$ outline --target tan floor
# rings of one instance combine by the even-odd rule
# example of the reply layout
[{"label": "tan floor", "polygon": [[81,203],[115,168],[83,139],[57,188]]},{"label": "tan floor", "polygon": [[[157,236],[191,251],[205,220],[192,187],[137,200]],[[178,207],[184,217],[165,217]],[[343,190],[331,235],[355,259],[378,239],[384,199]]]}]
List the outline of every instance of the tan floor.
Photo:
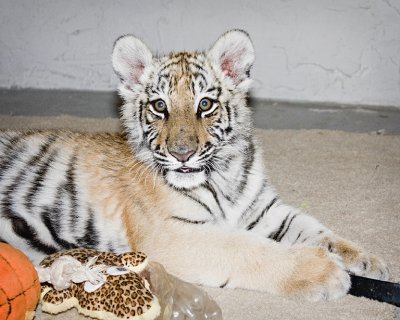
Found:
[{"label": "tan floor", "polygon": [[[394,282],[400,280],[400,136],[377,135],[317,130],[258,130],[257,134],[265,153],[266,164],[271,180],[283,198],[289,203],[303,208],[339,234],[361,244],[371,251],[383,257],[388,262]],[[263,293],[240,290],[216,289],[207,288],[208,292],[216,299],[223,311],[224,319],[254,320],[269,319],[395,319],[395,308],[389,305],[361,298],[349,296],[333,302],[315,303],[280,298]],[[67,117],[50,118],[0,117],[0,128],[68,128],[94,131],[111,130],[118,130],[119,126],[116,119],[87,119]],[[58,316],[40,315],[43,320],[67,320],[84,319],[73,310]]]}]

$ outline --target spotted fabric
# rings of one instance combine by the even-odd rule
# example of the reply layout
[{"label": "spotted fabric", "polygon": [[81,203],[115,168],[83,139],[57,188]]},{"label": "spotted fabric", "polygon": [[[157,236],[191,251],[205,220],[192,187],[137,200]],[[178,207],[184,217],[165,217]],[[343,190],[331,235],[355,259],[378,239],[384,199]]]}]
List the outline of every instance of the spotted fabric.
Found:
[{"label": "spotted fabric", "polygon": [[[80,313],[98,319],[154,319],[159,315],[160,307],[157,299],[150,290],[148,281],[138,273],[132,271],[126,274],[115,276],[107,275],[107,281],[102,287],[91,293],[84,291],[84,283],[74,283],[67,289],[59,291],[55,290],[50,284],[45,283],[42,287],[42,311],[54,314],[62,312],[71,308],[76,307]],[[147,258],[145,254],[138,252],[131,252],[119,255],[107,252],[100,252],[90,249],[73,249],[51,255],[45,259],[39,264],[43,267],[48,267],[59,257],[65,255],[71,256],[83,264],[87,263],[88,259],[97,255],[98,257],[94,265],[103,264],[111,266],[124,266],[130,270],[143,270],[147,263]]]}]

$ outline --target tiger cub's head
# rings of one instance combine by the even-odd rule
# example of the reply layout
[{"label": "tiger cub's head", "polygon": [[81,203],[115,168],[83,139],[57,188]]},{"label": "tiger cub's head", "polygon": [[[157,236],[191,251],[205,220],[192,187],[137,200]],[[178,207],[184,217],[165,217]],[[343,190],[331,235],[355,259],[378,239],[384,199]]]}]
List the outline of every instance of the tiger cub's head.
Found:
[{"label": "tiger cub's head", "polygon": [[155,57],[142,41],[131,35],[122,36],[115,42],[112,58],[113,67],[121,81],[119,92],[124,101],[122,112],[122,118],[129,142],[133,146],[136,156],[156,169],[163,175],[167,183],[178,189],[190,189],[205,183],[214,172],[227,170],[230,161],[240,154],[248,144],[252,126],[250,113],[246,99],[250,84],[249,71],[254,61],[254,48],[248,35],[244,31],[232,30],[222,35],[214,44],[208,52],[180,52],[161,57]]}]

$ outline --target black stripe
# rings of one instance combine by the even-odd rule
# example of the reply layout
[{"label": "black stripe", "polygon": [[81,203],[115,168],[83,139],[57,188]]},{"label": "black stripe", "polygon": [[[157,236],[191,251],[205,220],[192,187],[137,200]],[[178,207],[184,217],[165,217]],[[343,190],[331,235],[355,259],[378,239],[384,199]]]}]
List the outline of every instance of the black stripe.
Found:
[{"label": "black stripe", "polygon": [[252,166],[254,161],[255,149],[254,143],[251,141],[247,148],[244,151],[247,157],[246,157],[244,162],[243,165],[244,171],[248,174]]},{"label": "black stripe", "polygon": [[241,215],[241,220],[244,220],[248,212],[252,211],[255,204],[257,204],[261,195],[263,194],[266,186],[266,182],[264,180],[263,183],[256,194],[252,201],[248,206],[243,212]]},{"label": "black stripe", "polygon": [[180,59],[177,61],[175,61],[169,62],[159,69],[158,74],[163,76],[166,74],[162,74],[163,71],[169,67],[173,65],[175,65],[179,64],[180,60]]},{"label": "black stripe", "polygon": [[309,238],[309,236],[305,238],[304,238],[301,243],[305,243]]},{"label": "black stripe", "polygon": [[[222,189],[217,185],[216,184],[216,188],[218,188],[220,192],[221,195],[228,201],[232,204],[234,204],[234,201],[231,196],[230,196],[222,191]],[[226,182],[226,178],[221,174],[217,171],[216,171],[220,177],[222,177]]]},{"label": "black stripe", "polygon": [[[1,160],[4,156],[4,158],[8,158],[9,153],[19,143],[23,136],[22,135],[18,135],[11,137],[7,136],[9,135],[4,135],[4,138],[8,140],[6,141],[2,141],[2,143],[5,147],[3,151],[2,150],[2,155],[0,158]],[[0,165],[1,168],[3,166],[1,165]]]},{"label": "black stripe", "polygon": [[284,236],[285,236],[288,231],[293,220],[297,215],[295,215],[297,214],[293,215],[291,219],[283,232],[281,232],[281,233],[278,237],[276,241],[279,242],[281,241]]},{"label": "black stripe", "polygon": [[195,95],[195,90],[194,81],[191,81],[190,86],[190,90],[193,95]]},{"label": "black stripe", "polygon": [[[7,156],[10,150],[11,151],[12,150],[22,142],[23,143],[27,141],[22,140],[26,138],[27,138],[40,132],[38,131],[28,131],[24,132],[19,132],[14,136],[11,137],[9,134],[5,133],[4,137],[7,139],[7,142],[3,142],[3,143],[6,147],[2,152],[3,155]],[[1,160],[2,156],[0,156]]]},{"label": "black stripe", "polygon": [[80,245],[85,247],[89,247],[96,248],[99,244],[99,237],[96,231],[96,229],[94,223],[94,217],[93,210],[89,209],[88,213],[89,217],[86,222],[85,231],[85,233],[83,237],[82,237],[78,240]]},{"label": "black stripe", "polygon": [[238,119],[239,113],[238,114],[238,109],[241,109],[236,106],[238,105],[234,105],[232,109],[233,109],[233,113],[235,120]]},{"label": "black stripe", "polygon": [[155,152],[159,152],[161,149],[161,145],[159,144],[157,144],[154,149]]},{"label": "black stripe", "polygon": [[53,254],[59,250],[53,246],[43,243],[37,236],[37,232],[22,218],[18,216],[12,209],[10,203],[3,200],[2,204],[3,208],[1,214],[4,217],[10,220],[14,232],[18,235],[26,240],[31,246],[40,251],[48,255]]},{"label": "black stripe", "polygon": [[[165,88],[165,83],[168,82],[168,77],[165,75],[160,75],[158,79],[158,81],[156,87],[159,91],[163,92]],[[160,86],[160,84],[162,80],[164,80],[162,84],[162,86]]]},{"label": "black stripe", "polygon": [[149,146],[150,145],[152,145],[153,141],[159,137],[159,136],[156,131],[148,131],[151,133],[155,132],[154,136],[153,137],[149,137],[147,138]]},{"label": "black stripe", "polygon": [[[158,152],[153,154],[153,158],[156,160],[167,162],[169,163],[167,156],[159,151]],[[162,147],[158,148],[161,149],[161,148]]]},{"label": "black stripe", "polygon": [[33,179],[32,184],[27,193],[26,193],[24,198],[25,202],[25,206],[29,211],[32,207],[32,202],[34,197],[37,193],[40,188],[43,187],[44,181],[44,179],[51,165],[54,161],[57,154],[57,150],[54,150],[47,159],[40,164],[38,169],[35,174],[36,176],[34,180]]},{"label": "black stripe", "polygon": [[209,191],[212,195],[220,210],[222,215],[222,217],[225,221],[226,218],[226,215],[222,207],[218,198],[217,192],[216,192],[214,188],[210,183],[208,180],[204,185],[204,188]]},{"label": "black stripe", "polygon": [[63,249],[70,249],[79,247],[75,244],[60,238],[60,233],[61,229],[60,222],[61,214],[59,206],[55,205],[52,209],[45,207],[41,214],[41,219],[49,231],[54,241],[58,243]]},{"label": "black stripe", "polygon": [[[146,102],[142,100],[139,100],[139,106],[138,110],[139,114],[138,113],[138,118],[142,132],[143,132],[143,139],[146,139],[146,132],[145,134],[143,126],[144,116],[145,110],[144,110],[146,106]],[[133,118],[134,118],[135,114],[132,114]],[[135,112],[134,110],[133,112]]]},{"label": "black stripe", "polygon": [[199,204],[208,211],[211,216],[214,217],[214,214],[208,206],[195,197],[191,195],[187,192],[183,191],[181,191],[181,193],[191,199]]},{"label": "black stripe", "polygon": [[159,94],[159,92],[155,90],[149,85],[147,87],[146,85],[145,91],[149,97],[155,95]]},{"label": "black stripe", "polygon": [[212,148],[213,146],[210,142],[206,142],[203,147],[201,152],[199,153],[198,157],[200,158]]},{"label": "black stripe", "polygon": [[[219,171],[220,168],[217,167],[217,169],[213,169],[213,165],[212,165],[215,159],[215,156],[213,160],[212,158],[210,161],[210,171],[216,172],[224,181],[228,181],[227,180]],[[223,190],[217,185],[215,185],[215,188],[218,188],[220,194],[228,201],[232,204],[234,204],[234,203],[231,197],[223,192]],[[228,158],[226,161],[232,160]],[[223,164],[221,164],[221,165],[225,165]],[[226,162],[225,164],[226,165]]]},{"label": "black stripe", "polygon": [[231,126],[227,126],[229,127],[225,128],[225,132],[228,136],[233,130]]},{"label": "black stripe", "polygon": [[28,163],[28,166],[31,167],[37,164],[37,163],[41,161],[41,160],[46,154],[49,149],[56,139],[57,138],[53,135],[50,136],[46,138],[48,139],[41,145],[41,146],[38,153],[34,156],[32,157]]},{"label": "black stripe", "polygon": [[303,232],[303,230],[301,230],[298,235],[295,241],[293,242],[296,243],[298,241]]},{"label": "black stripe", "polygon": [[[147,96],[147,97],[151,96],[154,91],[152,87],[152,83],[149,82],[146,86],[144,90]],[[140,100],[139,103],[140,105]]]},{"label": "black stripe", "polygon": [[173,92],[176,88],[178,81],[176,76],[169,75],[169,81],[170,85],[169,87],[168,94],[169,96],[172,95]]},{"label": "black stripe", "polygon": [[239,142],[245,141],[249,139],[248,137],[241,135],[233,135],[227,139],[225,143],[228,145],[234,145],[238,143]]},{"label": "black stripe", "polygon": [[228,125],[226,129],[225,130],[225,131],[228,135],[232,130],[232,120],[231,107],[228,101],[225,106],[226,112],[227,110]]},{"label": "black stripe", "polygon": [[175,216],[171,216],[171,219],[173,219],[183,222],[193,224],[204,224],[210,221],[204,220],[191,220],[181,217]]},{"label": "black stripe", "polygon": [[3,177],[7,170],[11,168],[12,167],[12,163],[16,161],[18,159],[18,155],[19,155],[23,152],[26,147],[24,143],[20,144],[19,143],[22,138],[21,136],[16,136],[18,137],[13,137],[9,142],[9,143],[4,151],[3,149],[3,156],[0,158],[2,159],[0,163],[0,179]]},{"label": "black stripe", "polygon": [[216,126],[213,126],[208,129],[209,134],[218,140],[219,142],[222,141],[223,136],[223,132],[222,129]]},{"label": "black stripe", "polygon": [[285,219],[282,222],[279,228],[275,231],[271,233],[268,237],[269,238],[273,240],[277,241],[277,240],[285,225],[287,221],[290,214],[291,213],[287,214]]},{"label": "black stripe", "polygon": [[204,72],[205,71],[203,66],[202,66],[199,64],[192,61],[188,61],[188,63],[199,69],[199,70]]},{"label": "black stripe", "polygon": [[[195,75],[196,81],[199,81],[199,87],[201,93],[207,85],[207,83],[206,79],[204,75],[200,73],[198,73]],[[198,78],[202,78],[199,80],[198,79]]]},{"label": "black stripe", "polygon": [[116,251],[114,247],[113,246],[112,242],[109,242],[107,245],[107,249],[108,247],[107,251],[110,252],[111,252],[115,253]]},{"label": "black stripe", "polygon": [[72,156],[68,165],[68,169],[66,173],[66,181],[64,186],[65,192],[69,195],[71,203],[70,218],[70,226],[73,231],[76,227],[76,223],[78,218],[77,212],[78,206],[78,193],[76,188],[75,179],[75,169],[76,161],[77,157],[75,153]]},{"label": "black stripe", "polygon": [[5,189],[6,190],[4,194],[5,198],[5,201],[11,203],[11,195],[22,183],[23,178],[25,177],[28,172],[32,171],[32,168],[44,157],[54,141],[54,138],[50,137],[41,146],[36,154],[32,156],[29,160],[18,173],[14,178],[12,184],[7,186]]},{"label": "black stripe", "polygon": [[231,163],[236,156],[235,155],[231,155],[227,156],[226,155],[222,156],[222,157],[214,153],[213,157],[209,160],[210,164],[213,164],[218,167],[216,171],[224,181],[228,181],[227,180],[220,172],[220,171],[224,172],[228,170],[230,167]]},{"label": "black stripe", "polygon": [[267,206],[261,213],[253,222],[248,225],[246,229],[249,230],[253,229],[259,222],[263,217],[270,209],[276,202],[278,199],[278,197],[276,197],[271,200],[271,201]]},{"label": "black stripe", "polygon": [[220,288],[225,288],[229,282],[230,279],[228,278],[223,284],[218,287]]},{"label": "black stripe", "polygon": [[220,96],[222,92],[222,89],[219,87],[214,87],[214,86],[209,88],[204,92],[208,93],[212,93],[210,94],[215,93],[212,91],[216,91],[216,96],[215,100],[219,101]]}]

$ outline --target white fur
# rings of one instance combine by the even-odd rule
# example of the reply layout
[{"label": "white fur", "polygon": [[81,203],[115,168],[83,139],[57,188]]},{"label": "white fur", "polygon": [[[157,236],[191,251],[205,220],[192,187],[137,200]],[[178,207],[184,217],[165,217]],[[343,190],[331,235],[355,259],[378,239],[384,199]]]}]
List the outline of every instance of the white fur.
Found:
[{"label": "white fur", "polygon": [[152,62],[152,53],[142,41],[131,35],[125,35],[117,40],[114,46],[112,57],[112,64],[115,71],[121,78],[121,79],[128,87],[132,88],[139,83],[144,71]]},{"label": "white fur", "polygon": [[[239,84],[248,78],[247,74],[254,62],[255,58],[254,47],[247,33],[240,30],[233,30],[224,34],[217,40],[208,53],[208,58],[216,69],[221,71],[227,78],[229,78],[237,85]],[[247,83],[244,89],[248,89],[248,85]]]}]

